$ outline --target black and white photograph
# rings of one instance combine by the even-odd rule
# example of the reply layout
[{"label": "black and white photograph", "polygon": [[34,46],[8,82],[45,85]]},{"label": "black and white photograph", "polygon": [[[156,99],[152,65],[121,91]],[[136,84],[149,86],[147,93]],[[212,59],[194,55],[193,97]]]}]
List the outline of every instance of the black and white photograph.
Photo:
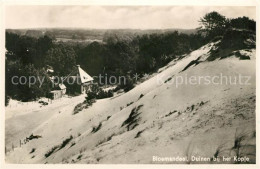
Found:
[{"label": "black and white photograph", "polygon": [[241,164],[245,167],[256,164],[258,159],[256,145],[256,127],[259,123],[256,118],[256,53],[256,35],[257,15],[256,6],[234,4],[230,5],[139,5],[81,5],[21,4],[4,6],[4,38],[3,45],[4,71],[4,93],[5,97],[3,143],[5,164],[43,164],[47,166],[51,164],[153,164],[165,165],[180,164],[194,165],[199,164],[231,164],[235,166]]}]

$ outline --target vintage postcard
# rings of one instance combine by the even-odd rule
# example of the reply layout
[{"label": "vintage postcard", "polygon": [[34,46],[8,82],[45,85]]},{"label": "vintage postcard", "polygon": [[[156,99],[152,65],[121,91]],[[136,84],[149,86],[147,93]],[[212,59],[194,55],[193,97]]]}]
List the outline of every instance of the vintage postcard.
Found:
[{"label": "vintage postcard", "polygon": [[98,164],[112,164],[129,166],[129,164],[167,167],[172,166],[191,167],[203,164],[206,169],[223,163],[222,167],[241,168],[256,167],[259,161],[259,154],[257,154],[257,142],[259,122],[256,111],[257,68],[256,64],[257,46],[257,1],[231,1],[215,4],[202,1],[178,4],[177,1],[154,1],[142,3],[127,1],[119,3],[97,1],[99,3],[85,1],[76,3],[61,1],[52,3],[3,1],[1,8],[2,17],[1,30],[2,53],[3,97],[5,101],[2,113],[3,130],[2,141],[4,168],[20,167],[26,164],[35,164],[46,167],[56,167],[50,164],[61,164],[66,167],[73,167],[79,163],[80,167],[101,166]]}]

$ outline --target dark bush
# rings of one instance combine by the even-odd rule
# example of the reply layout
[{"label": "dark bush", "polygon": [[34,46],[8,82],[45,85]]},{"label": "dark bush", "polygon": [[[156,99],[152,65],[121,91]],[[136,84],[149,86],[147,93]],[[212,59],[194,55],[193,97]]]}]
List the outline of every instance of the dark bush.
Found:
[{"label": "dark bush", "polygon": [[138,100],[142,98],[144,95],[142,94],[140,95]]},{"label": "dark bush", "polygon": [[118,85],[116,89],[119,90],[119,89],[123,89],[125,91],[123,92],[128,92],[129,91],[135,87],[134,82],[134,80],[129,76],[127,76],[125,82]]},{"label": "dark bush", "polygon": [[247,30],[242,30],[230,29],[226,31],[222,38],[221,42],[216,45],[218,47],[215,49],[210,51],[210,55],[208,58],[209,61],[212,61],[219,58],[225,58],[229,56],[232,56],[232,53],[235,51],[244,49],[251,49],[256,47],[255,45],[256,35],[255,37],[255,32]]},{"label": "dark bush", "polygon": [[59,148],[59,150],[65,147],[73,138],[72,134],[71,136],[63,141]]},{"label": "dark bush", "polygon": [[243,16],[245,17],[240,17],[232,19],[230,21],[229,25],[234,28],[240,29],[244,29],[254,31],[256,31],[256,22],[254,20],[248,19],[250,18]]},{"label": "dark bush", "polygon": [[222,39],[224,37],[222,36],[217,36],[213,38],[212,41],[212,42],[216,42]]},{"label": "dark bush", "polygon": [[106,98],[113,97],[113,91],[111,90],[106,91],[101,88],[98,85],[94,84],[96,85],[92,85],[89,90],[88,92],[87,90],[87,95],[86,100],[98,99],[102,99]]},{"label": "dark bush", "polygon": [[95,133],[97,132],[97,131],[101,129],[102,125],[102,123],[101,121],[97,127],[93,127],[92,131],[90,132]]},{"label": "dark bush", "polygon": [[30,153],[30,154],[34,153],[36,149],[34,148],[33,147]]},{"label": "dark bush", "polygon": [[55,147],[51,147],[53,148],[49,150],[45,155],[46,159],[48,157],[56,151],[59,147],[60,146],[53,146]]},{"label": "dark bush", "polygon": [[45,106],[46,105],[48,105],[48,102],[43,101],[39,101],[37,102]]},{"label": "dark bush", "polygon": [[94,92],[91,91],[87,92],[87,95],[86,100],[89,100],[96,99],[97,94]]},{"label": "dark bush", "polygon": [[239,58],[241,60],[250,60],[250,57],[245,55],[242,55],[238,50],[236,53],[235,51],[235,56]]},{"label": "dark bush", "polygon": [[78,113],[84,109],[87,108],[86,104],[83,102],[84,103],[80,103],[76,105],[73,111],[73,115],[74,115]]}]

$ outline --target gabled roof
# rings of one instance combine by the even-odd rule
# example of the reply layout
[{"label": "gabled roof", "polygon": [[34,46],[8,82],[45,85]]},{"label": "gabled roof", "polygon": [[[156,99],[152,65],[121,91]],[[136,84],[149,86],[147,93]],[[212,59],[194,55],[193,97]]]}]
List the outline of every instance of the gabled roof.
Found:
[{"label": "gabled roof", "polygon": [[87,82],[95,80],[89,75],[82,69],[81,69],[79,65],[78,66],[78,70],[81,80],[82,83],[86,83]]},{"label": "gabled roof", "polygon": [[58,85],[61,90],[66,89],[66,86],[64,84],[60,84]]},{"label": "gabled roof", "polygon": [[78,77],[79,79],[81,83],[81,84],[89,82],[95,80],[81,68],[80,65],[76,65],[78,66],[65,78],[65,80],[69,78],[75,79],[73,80],[75,81]]}]

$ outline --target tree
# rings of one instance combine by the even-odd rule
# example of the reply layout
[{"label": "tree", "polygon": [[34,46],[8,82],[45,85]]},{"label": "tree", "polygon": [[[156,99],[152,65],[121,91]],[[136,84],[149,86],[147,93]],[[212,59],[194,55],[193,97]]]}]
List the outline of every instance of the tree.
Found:
[{"label": "tree", "polygon": [[52,39],[46,36],[38,38],[39,39],[26,36],[21,36],[11,33],[6,32],[6,46],[7,52],[8,50],[7,56],[9,60],[15,60],[20,59],[23,64],[25,65],[30,64],[34,64],[35,68],[40,68],[44,67],[44,63],[46,52],[53,46]]},{"label": "tree", "polygon": [[[26,101],[35,100],[40,97],[46,97],[50,90],[51,84],[44,70],[42,69],[36,70],[33,64],[23,65],[17,61],[15,63],[11,62],[7,62],[6,67],[5,83],[6,91],[6,101],[10,100],[8,99],[10,98],[22,101]],[[20,84],[16,78],[15,83],[15,84],[11,81],[14,76],[20,77],[22,76],[26,78],[26,82],[24,79]],[[36,78],[35,84],[33,84],[29,85],[29,77],[33,77]],[[39,78],[44,81],[41,85],[37,78]]]},{"label": "tree", "polygon": [[50,49],[46,54],[45,64],[50,66],[54,68],[55,74],[61,76],[67,76],[73,69],[73,68],[76,64],[76,54],[73,48],[62,45],[58,45]]},{"label": "tree", "polygon": [[227,23],[227,19],[222,15],[217,12],[213,11],[213,12],[208,13],[203,17],[199,20],[201,27],[200,26],[199,31],[205,33],[207,37],[212,38],[214,38],[216,36],[223,35],[224,31],[225,28]]},{"label": "tree", "polygon": [[240,17],[232,19],[230,19],[229,26],[233,28],[242,29],[250,30],[252,31],[256,31],[256,22],[254,20],[248,19],[250,18],[243,16],[245,17]]},{"label": "tree", "polygon": [[104,63],[104,58],[105,54],[104,51],[104,47],[103,45],[98,43],[99,42],[94,42],[85,47],[78,49],[78,52],[77,63],[80,64],[83,69],[88,71],[89,74],[95,76],[100,75],[98,74],[103,73]]},{"label": "tree", "polygon": [[49,49],[53,47],[53,44],[52,39],[47,36],[43,36],[45,37],[39,37],[41,38],[37,39],[36,47],[36,51],[37,55],[35,56],[38,58],[36,58],[34,63],[36,68],[41,68],[45,66],[44,63],[46,54]]}]

